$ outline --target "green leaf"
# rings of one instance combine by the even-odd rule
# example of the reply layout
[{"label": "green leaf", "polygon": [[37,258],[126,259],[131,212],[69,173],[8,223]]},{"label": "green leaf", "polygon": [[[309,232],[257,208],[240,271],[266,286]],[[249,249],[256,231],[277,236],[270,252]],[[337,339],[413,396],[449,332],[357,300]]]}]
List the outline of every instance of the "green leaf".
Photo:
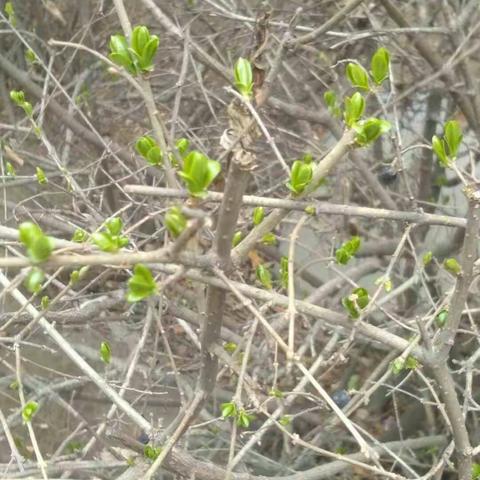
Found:
[{"label": "green leaf", "polygon": [[248,428],[249,427],[251,422],[254,418],[254,416],[249,414],[243,409],[242,409],[238,411],[236,419],[237,426],[244,428]]},{"label": "green leaf", "polygon": [[18,106],[23,106],[21,105],[25,102],[25,98],[24,93],[22,90],[16,91],[17,90],[13,90],[11,91],[10,92],[10,97],[13,102]]},{"label": "green leaf", "polygon": [[346,265],[350,260],[357,252],[361,244],[361,240],[359,236],[354,236],[348,241],[341,245],[341,247],[336,250],[335,255],[337,263],[344,265]]},{"label": "green leaf", "polygon": [[396,375],[400,374],[405,368],[405,362],[404,358],[400,357],[398,357],[393,361],[391,362],[390,367],[393,374]]},{"label": "green leaf", "polygon": [[31,63],[32,64],[36,62],[37,60],[37,58],[33,50],[29,49],[28,48],[25,52],[24,56],[27,62]]},{"label": "green leaf", "polygon": [[335,92],[330,90],[324,93],[324,100],[328,108],[331,109],[335,106],[337,102],[337,98]]},{"label": "green leaf", "polygon": [[314,216],[316,215],[316,208],[312,205],[308,205],[310,206],[305,207],[304,211],[309,215]]},{"label": "green leaf", "polygon": [[149,41],[145,47],[139,60],[139,65],[141,70],[145,72],[149,72],[153,71],[154,67],[153,61],[159,45],[159,37],[155,35],[152,35]]},{"label": "green leaf", "polygon": [[147,159],[148,153],[152,148],[157,146],[157,145],[155,141],[152,137],[146,135],[141,137],[137,139],[135,146],[135,148],[139,154],[143,156],[143,157]]},{"label": "green leaf", "polygon": [[288,277],[289,279],[288,272],[288,257],[286,256],[282,256],[280,260],[280,276],[281,284],[284,289],[288,289]]},{"label": "green leaf", "polygon": [[30,222],[24,222],[19,227],[19,240],[26,248],[28,255],[33,262],[42,262],[48,259],[53,250],[54,246],[53,239],[45,235],[39,226]]},{"label": "green leaf", "polygon": [[463,137],[462,131],[459,123],[455,120],[451,120],[446,123],[444,127],[444,138],[446,143],[448,147],[449,155],[448,155],[451,161],[454,161],[457,155],[458,149],[462,141]]},{"label": "green leaf", "polygon": [[364,309],[368,305],[369,301],[369,296],[367,290],[360,287],[353,290],[352,294],[342,299],[342,304],[352,318],[356,319],[360,317],[360,310]]},{"label": "green leaf", "polygon": [[104,341],[102,341],[100,347],[99,351],[100,353],[100,357],[103,362],[108,365],[111,361],[111,348],[108,342]]},{"label": "green leaf", "polygon": [[165,226],[170,234],[175,238],[179,236],[187,226],[187,220],[179,207],[173,207],[168,210],[165,216],[164,222]]},{"label": "green leaf", "polygon": [[450,162],[447,156],[445,149],[445,141],[434,135],[432,138],[432,148],[433,150],[436,154],[438,158],[440,163],[444,168],[448,168],[450,164]]},{"label": "green leaf", "polygon": [[81,243],[85,242],[88,238],[88,233],[84,230],[80,228],[77,228],[74,233],[72,237],[72,241],[77,243]]},{"label": "green leaf", "polygon": [[455,276],[457,276],[461,275],[462,271],[462,269],[460,265],[456,259],[454,258],[449,258],[444,260],[444,268],[450,273]]},{"label": "green leaf", "polygon": [[296,160],[293,164],[291,169],[290,176],[290,180],[287,184],[287,186],[296,196],[302,193],[310,182],[311,182],[313,174],[313,169],[311,161],[306,162],[302,160]]},{"label": "green leaf", "polygon": [[285,427],[291,424],[291,417],[288,415],[283,415],[279,420],[280,425],[281,425]]},{"label": "green leaf", "polygon": [[161,147],[155,146],[148,151],[146,158],[149,164],[153,166],[158,166],[162,164],[163,160],[163,156],[160,148]]},{"label": "green leaf", "polygon": [[224,350],[229,353],[234,353],[238,346],[235,342],[226,342],[223,346]]},{"label": "green leaf", "polygon": [[48,180],[43,169],[37,166],[36,169],[36,177],[39,184],[45,184],[49,181]]},{"label": "green leaf", "polygon": [[11,177],[15,177],[16,176],[16,172],[13,166],[10,162],[6,162],[6,175]]},{"label": "green leaf", "polygon": [[42,309],[45,310],[48,308],[50,301],[49,297],[46,295],[42,297],[41,300],[40,304]]},{"label": "green leaf", "polygon": [[448,318],[448,309],[442,309],[435,318],[435,322],[438,327],[441,328],[444,326]]},{"label": "green leaf", "polygon": [[9,23],[14,27],[16,27],[17,22],[16,21],[16,16],[12,1],[7,1],[5,4],[4,11],[6,14],[8,18]]},{"label": "green leaf", "polygon": [[269,392],[268,395],[276,398],[284,398],[284,395],[282,391],[276,388],[272,388]]},{"label": "green leaf", "polygon": [[364,146],[374,142],[376,140],[384,133],[391,129],[391,125],[388,121],[380,119],[374,118],[370,118],[354,125],[353,128],[357,132],[356,141],[360,146]]},{"label": "green leaf", "polygon": [[119,235],[123,227],[123,222],[120,217],[113,217],[105,222],[105,227],[108,232],[112,235]]},{"label": "green leaf", "polygon": [[253,211],[253,224],[256,226],[260,224],[263,220],[265,216],[265,212],[264,207],[260,206],[259,207],[255,207]]},{"label": "green leaf", "polygon": [[70,275],[70,279],[69,283],[73,286],[74,285],[79,281],[80,277],[80,271],[78,270],[73,270]]},{"label": "green leaf", "polygon": [[146,445],[144,446],[144,450],[143,452],[145,457],[153,461],[155,461],[160,454],[162,450],[162,447],[154,447],[150,445]]},{"label": "green leaf", "polygon": [[270,271],[263,265],[259,265],[256,269],[256,276],[257,278],[263,286],[267,289],[272,289],[272,279]]},{"label": "green leaf", "polygon": [[275,245],[277,244],[277,240],[275,234],[274,234],[270,232],[270,233],[265,234],[262,238],[261,242],[265,245]]},{"label": "green leaf", "polygon": [[382,47],[376,51],[372,57],[371,62],[371,69],[370,73],[376,84],[379,85],[389,76],[390,55],[388,50]]},{"label": "green leaf", "polygon": [[235,85],[237,89],[243,96],[247,98],[251,98],[253,89],[253,77],[252,68],[250,63],[247,59],[240,57],[237,61],[234,67],[234,79]]},{"label": "green leaf", "polygon": [[352,97],[345,97],[345,105],[344,116],[345,122],[348,127],[352,127],[361,117],[365,109],[365,100],[363,96],[357,91]]},{"label": "green leaf", "polygon": [[29,401],[24,407],[22,410],[22,416],[24,423],[26,423],[30,422],[37,411],[38,409],[38,403],[34,401]]},{"label": "green leaf", "polygon": [[114,252],[118,251],[118,246],[116,242],[112,239],[111,235],[105,232],[97,232],[92,234],[90,238],[97,247],[101,250],[107,252]]},{"label": "green leaf", "polygon": [[184,159],[183,171],[179,172],[179,176],[183,179],[189,191],[192,196],[203,198],[206,194],[206,190],[221,170],[221,166],[219,162],[210,159],[203,154],[197,151],[191,151]]},{"label": "green leaf", "polygon": [[242,231],[238,231],[233,235],[232,242],[232,247],[236,247],[241,241],[243,239],[243,235]]},{"label": "green leaf", "polygon": [[433,257],[433,254],[430,250],[423,255],[423,262],[424,266],[426,266],[432,261]]},{"label": "green leaf", "polygon": [[140,56],[142,56],[143,51],[150,39],[149,31],[147,27],[139,25],[140,26],[135,26],[132,32],[131,43],[131,48]]},{"label": "green leaf", "polygon": [[175,142],[175,146],[178,151],[182,157],[186,154],[189,148],[190,143],[188,139],[184,138],[180,138]]},{"label": "green leaf", "polygon": [[27,290],[32,293],[38,293],[41,289],[41,285],[45,278],[45,273],[40,269],[34,266],[29,272],[24,282],[24,285]]},{"label": "green leaf", "polygon": [[227,402],[221,404],[221,408],[222,416],[224,419],[229,417],[233,417],[237,415],[237,408],[234,402]]},{"label": "green leaf", "polygon": [[365,69],[361,65],[354,63],[349,63],[346,68],[346,75],[353,87],[359,88],[367,90],[369,89],[368,75]]},{"label": "green leaf", "polygon": [[155,281],[149,268],[141,264],[137,264],[134,268],[134,275],[130,278],[128,282],[127,301],[132,303],[140,301],[156,293],[157,291],[157,286]]},{"label": "green leaf", "polygon": [[133,74],[137,74],[137,69],[134,63],[134,61],[129,49],[128,43],[124,35],[112,35],[110,38],[109,47],[111,52],[108,56],[112,62],[124,68],[128,71]]},{"label": "green leaf", "polygon": [[405,367],[406,369],[413,370],[419,367],[419,363],[417,359],[416,358],[412,356],[408,356],[405,362]]}]

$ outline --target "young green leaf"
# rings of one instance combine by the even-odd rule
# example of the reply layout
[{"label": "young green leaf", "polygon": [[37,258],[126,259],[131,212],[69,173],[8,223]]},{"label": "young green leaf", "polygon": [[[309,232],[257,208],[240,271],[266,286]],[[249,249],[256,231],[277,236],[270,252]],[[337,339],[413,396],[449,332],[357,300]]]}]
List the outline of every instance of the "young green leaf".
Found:
[{"label": "young green leaf", "polygon": [[417,359],[416,358],[412,356],[408,356],[405,362],[405,368],[410,370],[414,370],[419,367],[419,363]]},{"label": "young green leaf", "polygon": [[10,162],[6,162],[6,175],[10,177],[14,177],[16,176],[16,172],[13,166]]},{"label": "young green leaf", "polygon": [[345,105],[344,116],[345,122],[348,127],[352,127],[358,121],[362,115],[365,109],[365,100],[363,96],[358,92],[352,95],[352,97],[345,97]]},{"label": "young green leaf", "polygon": [[267,267],[264,267],[266,266],[260,264],[256,269],[256,276],[260,283],[267,289],[272,289],[272,279],[271,274]]},{"label": "young green leaf", "polygon": [[254,418],[254,416],[249,414],[243,409],[242,409],[237,412],[236,420],[237,426],[244,428],[248,428],[249,427],[251,422]]},{"label": "young green leaf", "polygon": [[36,62],[37,60],[37,58],[33,50],[29,49],[28,48],[25,52],[24,56],[27,62],[32,64]]},{"label": "young green leaf", "polygon": [[391,362],[390,367],[393,374],[396,375],[400,374],[405,368],[405,359],[401,357],[397,357],[396,359]]},{"label": "young green leaf", "polygon": [[23,91],[17,91],[13,90],[11,91],[10,92],[10,97],[13,102],[19,107],[23,109],[28,117],[32,117],[33,108],[31,104],[27,101],[25,100],[25,96]]},{"label": "young green leaf", "polygon": [[232,241],[232,247],[236,247],[241,241],[243,239],[243,235],[242,231],[236,231],[233,236]]},{"label": "young green leaf", "polygon": [[451,160],[454,161],[457,155],[458,149],[462,141],[463,137],[462,130],[457,120],[451,120],[446,123],[444,127],[444,138],[446,143],[448,147],[449,155],[448,155]]},{"label": "young green leaf", "polygon": [[121,35],[111,35],[109,44],[110,52],[108,56],[109,59],[116,64],[124,68],[133,75],[135,75],[138,73],[138,69],[135,63],[125,36]]},{"label": "young green leaf", "polygon": [[440,163],[444,168],[448,168],[450,166],[450,162],[447,156],[445,149],[445,141],[434,135],[432,138],[432,148],[438,158]]},{"label": "young green leaf", "polygon": [[448,318],[448,309],[442,309],[435,318],[435,322],[438,327],[441,328],[444,326]]},{"label": "young green leaf", "polygon": [[450,273],[455,276],[460,276],[462,272],[461,266],[455,258],[449,258],[444,260],[444,268]]},{"label": "young green leaf", "polygon": [[85,242],[88,238],[88,233],[84,230],[80,228],[77,228],[74,233],[72,237],[72,241],[77,243],[81,243]]},{"label": "young green leaf", "polygon": [[308,205],[308,207],[305,207],[305,208],[304,212],[308,215],[315,216],[317,213],[317,209],[312,205]]},{"label": "young green leaf", "polygon": [[137,141],[135,145],[136,151],[145,158],[150,165],[154,166],[158,166],[162,164],[163,160],[163,156],[159,146],[158,146],[153,138],[149,136],[141,136]]},{"label": "young green leaf", "polygon": [[17,22],[16,20],[16,16],[12,1],[7,1],[5,4],[4,11],[8,18],[9,23],[14,27],[16,27]]},{"label": "young green leaf", "polygon": [[268,395],[276,398],[284,398],[284,393],[280,390],[276,388],[272,388],[269,392]]},{"label": "young green leaf", "polygon": [[178,151],[182,157],[186,154],[189,148],[190,143],[188,139],[184,138],[180,138],[175,142],[175,146]]},{"label": "young green leaf", "polygon": [[250,63],[247,59],[240,57],[237,61],[234,67],[234,79],[235,85],[240,94],[249,99],[251,98],[253,89],[253,77],[252,68]]},{"label": "young green leaf", "polygon": [[36,169],[36,174],[37,182],[40,184],[45,184],[49,181],[48,180],[43,169],[42,168],[37,166]]},{"label": "young green leaf", "polygon": [[212,182],[221,171],[221,166],[219,162],[210,159],[203,154],[197,151],[191,151],[184,159],[183,171],[179,172],[179,176],[183,179],[189,191],[192,196],[201,198],[206,196],[206,190]]},{"label": "young green leaf", "polygon": [[369,296],[367,290],[360,287],[353,290],[352,294],[342,299],[342,304],[352,318],[356,319],[360,317],[360,311],[364,309],[368,305],[369,301]]},{"label": "young green leaf", "polygon": [[237,408],[234,402],[227,402],[221,404],[221,408],[222,416],[224,419],[230,417],[235,417],[237,414]]},{"label": "young green leaf", "polygon": [[256,226],[260,224],[263,220],[265,216],[265,212],[264,207],[260,206],[259,207],[255,207],[253,211],[253,224]]},{"label": "young green leaf", "polygon": [[155,461],[160,454],[163,448],[159,447],[154,447],[150,445],[146,445],[145,444],[143,454],[144,452],[144,456],[150,460]]},{"label": "young green leaf", "polygon": [[229,353],[234,353],[238,346],[235,342],[226,342],[223,346],[224,350]]},{"label": "young green leaf", "polygon": [[288,415],[283,415],[279,420],[280,425],[281,425],[285,427],[291,424],[291,417]]},{"label": "young green leaf", "polygon": [[45,235],[39,226],[30,222],[24,222],[19,227],[19,240],[26,248],[28,255],[32,261],[38,263],[47,260],[52,252],[54,247],[53,239]]},{"label": "young green leaf", "polygon": [[371,69],[370,73],[376,84],[379,85],[389,76],[390,55],[387,49],[381,47],[376,51],[372,57],[371,62]]},{"label": "young green leaf", "polygon": [[426,266],[432,261],[433,257],[433,254],[430,250],[423,255],[423,262],[424,266]]},{"label": "young green leaf", "polygon": [[336,250],[335,255],[337,263],[344,265],[346,265],[349,261],[357,252],[361,244],[361,240],[359,236],[354,236],[348,241],[341,245],[341,247]]},{"label": "young green leaf", "polygon": [[103,362],[108,365],[111,361],[111,348],[108,342],[104,341],[102,341],[100,347],[99,351],[100,353],[100,357]]},{"label": "young green leaf", "polygon": [[24,408],[22,410],[22,416],[24,423],[26,423],[30,422],[37,411],[38,409],[38,403],[34,401],[29,401],[29,402],[25,404]]},{"label": "young green leaf", "polygon": [[287,184],[287,187],[291,190],[294,195],[300,195],[305,189],[311,181],[313,176],[313,169],[312,165],[310,161],[307,162],[303,160],[297,160],[293,163],[290,175],[290,180]]},{"label": "young green leaf", "polygon": [[154,69],[153,60],[159,45],[159,38],[155,35],[150,35],[148,28],[142,25],[139,25],[134,28],[132,32],[131,45],[130,52],[135,59],[138,69],[142,72],[149,72]]},{"label": "young green leaf", "polygon": [[129,239],[121,234],[123,223],[120,217],[114,217],[105,222],[104,227],[104,231],[91,234],[91,239],[96,246],[103,251],[110,252],[115,252],[127,245],[128,245]]},{"label": "young green leaf", "polygon": [[275,234],[274,234],[270,232],[263,236],[261,242],[265,245],[275,245],[277,244],[277,240]]},{"label": "young green leaf", "polygon": [[134,275],[130,278],[128,282],[127,301],[132,303],[140,301],[156,293],[157,289],[156,283],[149,268],[141,264],[137,264],[134,268]]},{"label": "young green leaf", "polygon": [[472,473],[471,480],[480,480],[480,464],[476,463],[473,463],[472,466]]},{"label": "young green leaf", "polygon": [[391,125],[388,121],[380,119],[374,118],[370,118],[363,121],[356,123],[353,127],[356,132],[357,132],[356,141],[360,146],[365,146],[372,143],[376,140],[384,133],[391,129]]},{"label": "young green leaf", "polygon": [[29,272],[24,282],[24,285],[27,290],[32,293],[38,293],[41,289],[41,285],[45,278],[45,273],[40,269],[34,266]]},{"label": "young green leaf", "polygon": [[175,238],[179,236],[187,226],[187,220],[179,207],[173,207],[168,210],[165,216],[164,222],[167,229],[171,235]]},{"label": "young green leaf", "polygon": [[46,295],[42,297],[41,300],[40,304],[42,309],[45,310],[48,308],[50,301],[49,297]]},{"label": "young green leaf", "polygon": [[346,68],[346,75],[353,87],[359,88],[367,90],[369,89],[368,75],[365,69],[361,65],[354,63],[349,63]]}]

